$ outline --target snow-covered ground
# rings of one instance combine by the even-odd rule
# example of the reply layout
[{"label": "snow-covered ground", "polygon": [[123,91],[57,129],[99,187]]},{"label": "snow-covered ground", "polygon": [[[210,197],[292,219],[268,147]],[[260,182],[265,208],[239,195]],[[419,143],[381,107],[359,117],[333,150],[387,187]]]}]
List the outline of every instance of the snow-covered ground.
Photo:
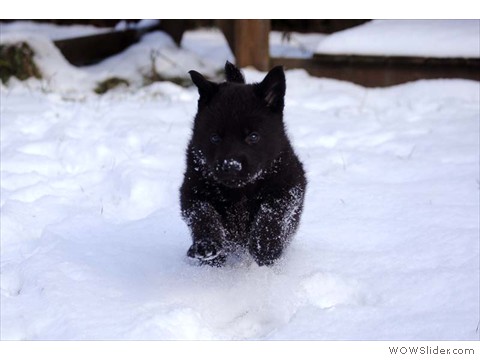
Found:
[{"label": "snow-covered ground", "polygon": [[[420,339],[465,340],[478,339],[479,305],[479,149],[480,83],[466,80],[438,80],[420,81],[382,89],[369,89],[346,82],[314,78],[300,70],[287,71],[286,124],[293,143],[306,168],[309,184],[302,224],[284,259],[272,268],[259,267],[247,257],[224,268],[195,267],[184,257],[190,242],[189,230],[180,218],[178,192],[184,169],[184,153],[197,103],[197,90],[162,82],[143,87],[119,88],[99,97],[90,90],[101,77],[99,69],[115,68],[128,74],[153,45],[170,42],[163,33],[153,33],[123,53],[92,67],[79,69],[68,66],[46,38],[27,36],[39,54],[39,64],[48,79],[13,82],[1,88],[1,339]],[[190,59],[186,66],[216,69],[192,50],[183,48],[168,56]],[[259,81],[265,74],[248,69],[244,70],[248,81]]]}]

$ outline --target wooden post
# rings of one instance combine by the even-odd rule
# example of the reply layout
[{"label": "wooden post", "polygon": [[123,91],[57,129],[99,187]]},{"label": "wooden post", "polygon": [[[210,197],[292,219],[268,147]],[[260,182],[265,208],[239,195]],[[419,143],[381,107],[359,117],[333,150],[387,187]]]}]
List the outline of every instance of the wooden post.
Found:
[{"label": "wooden post", "polygon": [[259,70],[264,71],[268,71],[270,66],[269,45],[270,20],[235,20],[234,33],[234,51],[236,59],[236,65],[240,67],[253,66]]}]

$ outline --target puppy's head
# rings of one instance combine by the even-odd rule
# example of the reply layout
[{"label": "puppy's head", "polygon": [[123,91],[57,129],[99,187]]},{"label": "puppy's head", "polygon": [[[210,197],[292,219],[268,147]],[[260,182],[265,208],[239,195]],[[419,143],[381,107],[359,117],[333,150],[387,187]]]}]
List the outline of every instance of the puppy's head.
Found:
[{"label": "puppy's head", "polygon": [[287,141],[283,123],[283,117],[284,99],[286,87],[284,71],[282,67],[276,67],[271,70],[260,83],[246,84],[244,77],[240,70],[227,61],[225,67],[226,81],[222,83],[216,83],[208,80],[201,74],[193,70],[189,72],[193,81],[199,91],[198,109],[195,119],[192,141],[192,147],[204,157],[203,161],[209,173],[218,182],[228,187],[236,188],[244,186],[257,180],[279,155]]}]

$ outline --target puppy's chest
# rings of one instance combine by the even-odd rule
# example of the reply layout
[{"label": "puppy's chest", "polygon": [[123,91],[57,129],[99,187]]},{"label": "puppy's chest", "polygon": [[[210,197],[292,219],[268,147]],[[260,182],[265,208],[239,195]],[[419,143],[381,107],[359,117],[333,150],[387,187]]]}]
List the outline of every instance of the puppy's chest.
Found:
[{"label": "puppy's chest", "polygon": [[232,202],[226,202],[223,207],[222,216],[225,228],[229,234],[230,240],[239,243],[247,241],[247,236],[250,231],[250,227],[253,217],[254,217],[255,207],[251,200],[244,196],[237,200]]}]

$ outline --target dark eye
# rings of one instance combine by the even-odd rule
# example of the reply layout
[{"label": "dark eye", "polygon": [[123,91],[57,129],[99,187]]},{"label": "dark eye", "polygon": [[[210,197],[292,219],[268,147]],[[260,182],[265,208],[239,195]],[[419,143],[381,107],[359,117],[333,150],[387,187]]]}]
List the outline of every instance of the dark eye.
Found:
[{"label": "dark eye", "polygon": [[222,139],[221,138],[218,134],[212,134],[210,138],[210,141],[214,144],[218,144],[220,143]]},{"label": "dark eye", "polygon": [[249,144],[253,144],[258,143],[260,139],[260,135],[256,132],[252,132],[246,137],[245,141]]}]

